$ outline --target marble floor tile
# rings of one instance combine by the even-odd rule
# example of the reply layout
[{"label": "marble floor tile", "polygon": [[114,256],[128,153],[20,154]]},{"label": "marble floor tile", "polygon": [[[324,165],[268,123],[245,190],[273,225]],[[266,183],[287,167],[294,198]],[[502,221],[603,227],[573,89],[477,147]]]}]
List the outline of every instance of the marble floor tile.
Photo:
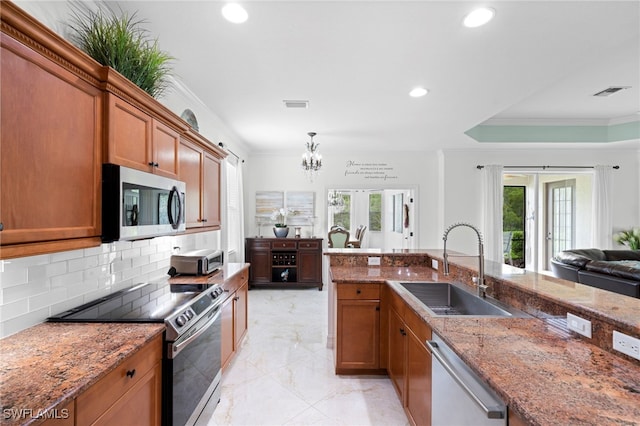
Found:
[{"label": "marble floor tile", "polygon": [[338,376],[334,374],[333,353],[326,347],[328,304],[326,289],[320,292],[316,289],[275,290],[256,289],[249,291],[249,330],[240,350],[223,374],[221,400],[215,410],[213,405],[206,407],[198,422],[198,426],[247,425],[407,425],[408,422],[391,382],[384,376]]}]

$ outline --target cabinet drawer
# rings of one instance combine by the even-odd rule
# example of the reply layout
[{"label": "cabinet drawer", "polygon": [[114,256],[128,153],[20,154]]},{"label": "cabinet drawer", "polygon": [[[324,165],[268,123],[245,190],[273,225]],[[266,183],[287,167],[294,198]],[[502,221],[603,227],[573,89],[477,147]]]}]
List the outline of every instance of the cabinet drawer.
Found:
[{"label": "cabinet drawer", "polygon": [[248,282],[248,269],[245,268],[230,278],[225,280],[222,286],[224,290],[228,290],[229,294],[232,294],[238,289],[245,283]]},{"label": "cabinet drawer", "polygon": [[298,245],[299,249],[318,249],[320,246],[319,242],[315,241],[311,241],[313,242],[300,242]]},{"label": "cabinet drawer", "polygon": [[77,397],[76,402],[76,425],[87,425],[92,423],[116,402],[119,398],[136,385],[144,375],[162,361],[162,336],[160,335],[135,354],[126,359],[112,371],[92,386],[88,390]]},{"label": "cabinet drawer", "polygon": [[402,319],[404,319],[404,315],[406,303],[404,301],[396,292],[390,289],[387,294],[389,295],[389,303]]},{"label": "cabinet drawer", "polygon": [[380,299],[380,284],[337,284],[337,295],[338,299],[359,299],[363,300]]},{"label": "cabinet drawer", "polygon": [[419,341],[423,343],[427,340],[431,340],[431,330],[430,326],[423,321],[411,308],[407,307],[406,311],[405,309],[404,320],[410,330],[415,334]]},{"label": "cabinet drawer", "polygon": [[275,241],[270,244],[272,244],[271,248],[275,250],[280,249],[296,249],[297,245],[296,241]]},{"label": "cabinet drawer", "polygon": [[260,249],[267,250],[271,248],[271,243],[268,241],[254,241],[250,243],[250,248],[255,249]]}]

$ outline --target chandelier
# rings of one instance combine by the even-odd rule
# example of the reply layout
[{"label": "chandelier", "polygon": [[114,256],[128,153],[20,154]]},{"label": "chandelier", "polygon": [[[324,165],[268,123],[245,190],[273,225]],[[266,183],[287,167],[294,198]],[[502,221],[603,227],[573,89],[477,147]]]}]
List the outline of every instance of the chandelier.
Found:
[{"label": "chandelier", "polygon": [[329,193],[328,200],[328,207],[333,208],[335,213],[338,213],[343,211],[345,207],[345,202],[344,198],[342,194],[336,190]]},{"label": "chandelier", "polygon": [[310,141],[306,143],[306,152],[302,154],[302,163],[301,163],[303,171],[306,173],[310,181],[312,181],[314,176],[317,174],[322,166],[322,155],[318,151],[319,144],[317,144],[313,141],[313,137],[317,134],[314,132],[309,132],[308,134],[310,137]]}]

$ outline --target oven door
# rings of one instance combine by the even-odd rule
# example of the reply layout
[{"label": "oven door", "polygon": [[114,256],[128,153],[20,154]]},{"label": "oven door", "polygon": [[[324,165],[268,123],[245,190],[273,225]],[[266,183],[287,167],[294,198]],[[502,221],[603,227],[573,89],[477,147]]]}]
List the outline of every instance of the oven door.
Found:
[{"label": "oven door", "polygon": [[202,318],[186,332],[173,342],[167,342],[165,359],[163,415],[165,425],[193,425],[196,421],[207,403],[211,400],[219,401],[220,395],[221,363],[221,306],[218,306]]}]

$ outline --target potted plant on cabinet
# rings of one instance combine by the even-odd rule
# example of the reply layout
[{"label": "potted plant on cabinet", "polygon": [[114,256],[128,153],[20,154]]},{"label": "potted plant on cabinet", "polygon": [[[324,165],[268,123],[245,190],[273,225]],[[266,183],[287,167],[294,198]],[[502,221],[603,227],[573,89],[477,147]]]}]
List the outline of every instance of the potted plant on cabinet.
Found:
[{"label": "potted plant on cabinet", "polygon": [[289,229],[286,224],[286,220],[289,215],[295,215],[296,211],[290,208],[280,208],[274,210],[270,218],[275,221],[274,227],[273,229],[274,233],[277,238],[284,238],[288,235]]},{"label": "potted plant on cabinet", "polygon": [[157,39],[151,39],[147,31],[142,26],[146,21],[137,18],[135,12],[130,14],[121,10],[119,15],[105,4],[100,2],[95,10],[82,2],[71,2],[72,16],[69,26],[71,31],[71,40],[79,48],[101,64],[112,68],[153,97],[157,98],[163,95],[169,86],[168,77],[173,73],[170,65],[174,58],[167,53],[159,49]]}]

